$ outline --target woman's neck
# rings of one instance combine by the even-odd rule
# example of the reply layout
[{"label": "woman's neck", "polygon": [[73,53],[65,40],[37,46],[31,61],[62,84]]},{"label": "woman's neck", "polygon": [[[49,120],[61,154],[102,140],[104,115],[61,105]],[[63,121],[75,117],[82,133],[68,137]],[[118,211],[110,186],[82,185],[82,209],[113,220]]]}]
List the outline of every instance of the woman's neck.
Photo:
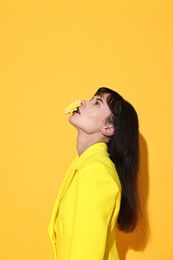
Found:
[{"label": "woman's neck", "polygon": [[102,135],[95,134],[90,135],[85,133],[82,133],[82,134],[78,132],[77,143],[77,150],[79,155],[80,155],[87,149],[91,146],[99,142],[105,142],[105,141]]}]

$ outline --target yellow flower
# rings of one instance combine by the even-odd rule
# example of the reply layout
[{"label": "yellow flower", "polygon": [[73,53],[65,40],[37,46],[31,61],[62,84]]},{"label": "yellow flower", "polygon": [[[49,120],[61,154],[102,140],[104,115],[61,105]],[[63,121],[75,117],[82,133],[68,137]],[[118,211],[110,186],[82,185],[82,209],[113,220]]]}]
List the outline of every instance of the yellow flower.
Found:
[{"label": "yellow flower", "polygon": [[65,114],[71,116],[75,110],[76,112],[77,110],[77,108],[81,105],[81,101],[80,100],[76,100],[70,104],[65,110]]}]

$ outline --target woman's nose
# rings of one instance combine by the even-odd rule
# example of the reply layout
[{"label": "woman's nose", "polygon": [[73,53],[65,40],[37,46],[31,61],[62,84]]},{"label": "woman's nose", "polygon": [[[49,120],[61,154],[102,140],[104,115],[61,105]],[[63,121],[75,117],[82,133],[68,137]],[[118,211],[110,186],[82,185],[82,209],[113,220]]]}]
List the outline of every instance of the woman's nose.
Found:
[{"label": "woman's nose", "polygon": [[81,106],[84,107],[86,106],[86,100],[81,100]]}]

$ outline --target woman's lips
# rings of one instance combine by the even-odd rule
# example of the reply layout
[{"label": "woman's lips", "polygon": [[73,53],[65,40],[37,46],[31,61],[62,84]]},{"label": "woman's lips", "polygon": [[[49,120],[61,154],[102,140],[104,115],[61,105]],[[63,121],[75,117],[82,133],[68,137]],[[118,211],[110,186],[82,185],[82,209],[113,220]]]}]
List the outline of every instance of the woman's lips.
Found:
[{"label": "woman's lips", "polygon": [[80,114],[79,106],[76,111],[73,112],[76,113]]}]

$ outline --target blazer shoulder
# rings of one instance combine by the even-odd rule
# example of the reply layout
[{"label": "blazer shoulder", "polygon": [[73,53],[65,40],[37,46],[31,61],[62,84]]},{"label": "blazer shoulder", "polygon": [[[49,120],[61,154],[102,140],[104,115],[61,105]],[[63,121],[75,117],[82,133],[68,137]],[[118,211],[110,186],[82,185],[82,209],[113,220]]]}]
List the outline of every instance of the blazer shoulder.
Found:
[{"label": "blazer shoulder", "polygon": [[94,181],[108,181],[110,184],[111,182],[113,186],[117,186],[118,189],[121,189],[121,186],[119,178],[116,170],[114,166],[115,165],[103,163],[105,162],[99,160],[95,161],[91,161],[86,164],[81,165],[81,166],[77,171],[81,178],[84,178],[91,179]]}]

